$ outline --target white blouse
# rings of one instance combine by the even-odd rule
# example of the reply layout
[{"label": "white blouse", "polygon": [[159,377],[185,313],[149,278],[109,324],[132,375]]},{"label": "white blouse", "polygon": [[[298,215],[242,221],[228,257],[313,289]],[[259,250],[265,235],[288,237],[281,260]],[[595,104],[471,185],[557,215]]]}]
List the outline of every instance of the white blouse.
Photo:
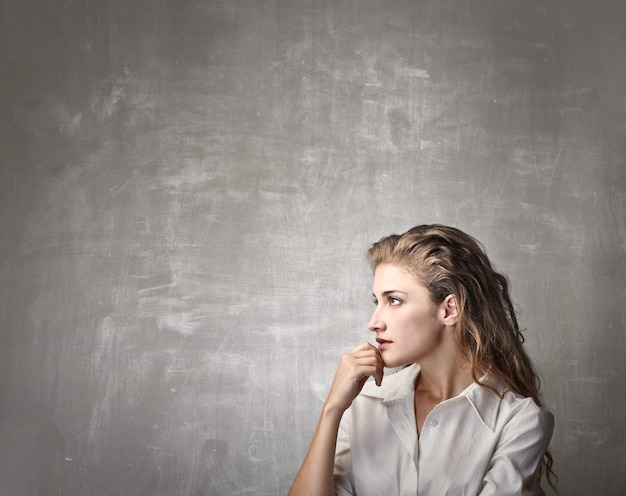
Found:
[{"label": "white blouse", "polygon": [[412,365],[384,379],[381,388],[370,381],[344,414],[340,425],[335,458],[335,495],[367,496],[417,495],[422,496],[475,495],[544,495],[540,482],[540,467],[553,432],[554,420],[550,412],[537,406],[534,401],[496,386],[503,398],[476,383],[471,384],[460,395],[440,403],[428,415],[418,438],[414,408],[414,384],[420,370],[418,365]]}]

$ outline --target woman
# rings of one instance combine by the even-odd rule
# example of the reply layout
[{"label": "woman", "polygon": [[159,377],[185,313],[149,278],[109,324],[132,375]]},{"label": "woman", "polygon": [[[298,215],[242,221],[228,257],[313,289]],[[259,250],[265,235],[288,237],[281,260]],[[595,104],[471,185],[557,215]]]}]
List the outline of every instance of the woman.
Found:
[{"label": "woman", "polygon": [[[540,483],[544,471],[553,487],[552,459],[548,449],[554,423],[552,415],[543,408],[539,395],[539,380],[526,353],[505,277],[495,271],[477,241],[458,229],[439,225],[421,225],[401,235],[388,235],[370,248],[369,255],[374,272],[373,294],[376,307],[368,326],[378,346],[364,342],[342,356],[308,452],[292,486],[290,495],[436,495],[544,495]],[[384,368],[402,368],[383,380]]]}]

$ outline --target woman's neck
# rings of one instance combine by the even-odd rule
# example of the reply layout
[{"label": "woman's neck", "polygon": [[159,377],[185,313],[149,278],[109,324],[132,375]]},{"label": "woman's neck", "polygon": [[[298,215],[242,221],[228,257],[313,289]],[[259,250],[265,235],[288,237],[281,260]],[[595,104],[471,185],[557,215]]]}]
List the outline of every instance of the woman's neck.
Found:
[{"label": "woman's neck", "polygon": [[416,391],[425,394],[434,400],[440,402],[458,395],[473,382],[474,382],[470,362],[463,357],[458,356],[448,360],[431,361],[424,363],[419,362],[421,370],[416,382]]}]

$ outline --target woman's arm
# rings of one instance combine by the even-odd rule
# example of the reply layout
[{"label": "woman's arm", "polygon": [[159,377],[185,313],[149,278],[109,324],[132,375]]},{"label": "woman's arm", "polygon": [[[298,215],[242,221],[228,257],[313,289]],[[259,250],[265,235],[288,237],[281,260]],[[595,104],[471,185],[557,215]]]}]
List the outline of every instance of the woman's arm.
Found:
[{"label": "woman's arm", "polygon": [[338,430],[342,415],[359,393],[368,378],[373,376],[378,386],[382,383],[384,365],[378,349],[368,343],[363,343],[342,356],[329,393],[322,410],[309,450],[289,492],[289,496],[328,496],[334,493],[333,480],[334,461]]},{"label": "woman's arm", "polygon": [[551,440],[554,424],[554,417],[546,410],[530,404],[531,400],[527,399],[530,406],[519,412],[509,421],[496,448],[491,460],[490,466],[483,480],[483,486],[479,496],[503,495],[531,495],[536,496],[545,494],[541,487],[541,467],[545,453]]}]

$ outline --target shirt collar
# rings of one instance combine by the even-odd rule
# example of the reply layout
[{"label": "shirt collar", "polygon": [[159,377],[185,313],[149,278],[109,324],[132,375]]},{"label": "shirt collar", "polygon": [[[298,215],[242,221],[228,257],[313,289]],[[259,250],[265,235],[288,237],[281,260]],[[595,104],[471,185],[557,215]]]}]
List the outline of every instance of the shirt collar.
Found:
[{"label": "shirt collar", "polygon": [[362,395],[380,399],[385,403],[390,403],[401,400],[414,393],[415,381],[420,371],[420,367],[416,364],[412,364],[390,375],[385,375],[382,384],[379,388],[372,381],[363,388]]},{"label": "shirt collar", "polygon": [[495,430],[497,416],[500,404],[503,396],[507,388],[494,377],[486,375],[479,379],[481,383],[489,385],[497,391],[497,393],[491,389],[475,382],[469,385],[459,396],[465,396],[469,401],[482,422],[493,431]]},{"label": "shirt collar", "polygon": [[[480,379],[480,383],[486,383],[492,386],[498,393],[475,382],[471,384],[456,397],[446,401],[452,401],[464,396],[470,403],[482,422],[493,431],[495,427],[499,406],[506,389],[496,378],[485,375]],[[381,399],[383,403],[390,405],[414,395],[415,381],[420,372],[420,367],[416,364],[412,364],[384,378],[382,385],[378,387],[373,383],[368,383],[361,394],[369,397]]]}]

